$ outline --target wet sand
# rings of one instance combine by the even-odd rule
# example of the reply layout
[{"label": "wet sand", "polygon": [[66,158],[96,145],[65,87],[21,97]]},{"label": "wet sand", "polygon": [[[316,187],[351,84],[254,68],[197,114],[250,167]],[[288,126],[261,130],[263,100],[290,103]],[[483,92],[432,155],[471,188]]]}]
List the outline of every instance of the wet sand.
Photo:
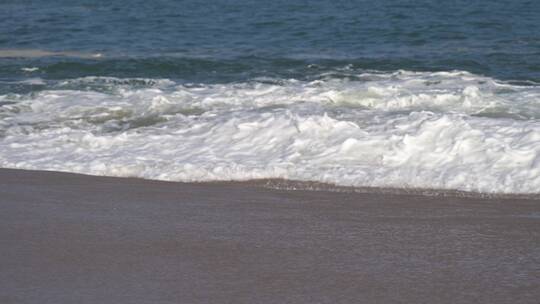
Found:
[{"label": "wet sand", "polygon": [[191,184],[99,177],[60,173],[0,169],[0,303],[336,303],[540,303],[540,200],[511,198],[490,199],[455,197],[435,197],[386,193],[353,193],[322,191],[293,191],[270,189],[247,183]]}]

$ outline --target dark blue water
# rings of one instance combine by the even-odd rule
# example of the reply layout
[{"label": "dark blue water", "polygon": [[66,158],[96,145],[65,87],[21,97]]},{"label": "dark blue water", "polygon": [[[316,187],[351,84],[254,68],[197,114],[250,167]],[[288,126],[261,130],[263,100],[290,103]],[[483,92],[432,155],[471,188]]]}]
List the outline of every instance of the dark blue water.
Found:
[{"label": "dark blue water", "polygon": [[[463,70],[504,80],[540,80],[540,1],[459,1],[413,0],[377,1],[263,1],[241,0],[191,1],[160,0],[156,1],[128,0],[103,1],[59,0],[1,0],[0,5],[0,50],[40,50],[72,53],[30,58],[26,55],[0,57],[0,80],[9,81],[29,77],[29,73],[20,68],[37,66],[40,70],[32,75],[45,79],[61,79],[91,75],[98,76],[169,78],[181,81],[206,83],[240,81],[261,76],[295,78],[301,79],[346,67],[350,69],[391,71],[400,69],[422,71]],[[96,53],[102,54],[100,58],[91,58]]]}]

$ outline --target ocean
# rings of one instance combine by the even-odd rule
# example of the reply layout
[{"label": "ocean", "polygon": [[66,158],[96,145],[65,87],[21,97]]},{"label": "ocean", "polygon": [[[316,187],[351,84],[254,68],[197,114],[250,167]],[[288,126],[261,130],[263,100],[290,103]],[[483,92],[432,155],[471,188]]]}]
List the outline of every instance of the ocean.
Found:
[{"label": "ocean", "polygon": [[0,2],[0,167],[57,171],[175,181],[211,181],[269,179],[325,183],[338,186],[454,190],[499,194],[540,194],[540,1],[432,1],[264,1],[242,0],[192,1],[4,0]]}]

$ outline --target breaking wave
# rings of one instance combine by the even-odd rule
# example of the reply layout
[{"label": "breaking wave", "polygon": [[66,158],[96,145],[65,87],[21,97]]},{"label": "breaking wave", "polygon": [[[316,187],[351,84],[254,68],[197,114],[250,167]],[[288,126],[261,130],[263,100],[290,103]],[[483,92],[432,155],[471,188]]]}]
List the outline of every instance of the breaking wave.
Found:
[{"label": "breaking wave", "polygon": [[323,73],[316,80],[272,78],[259,78],[235,83],[199,84],[181,83],[166,79],[89,77],[47,82],[45,89],[25,94],[0,95],[0,167],[65,171],[99,175],[126,176],[176,181],[283,179],[329,183],[342,186],[445,189],[493,193],[540,193],[540,86],[536,84],[519,85],[461,71],[441,72],[418,72],[399,71],[359,73],[342,77]]}]

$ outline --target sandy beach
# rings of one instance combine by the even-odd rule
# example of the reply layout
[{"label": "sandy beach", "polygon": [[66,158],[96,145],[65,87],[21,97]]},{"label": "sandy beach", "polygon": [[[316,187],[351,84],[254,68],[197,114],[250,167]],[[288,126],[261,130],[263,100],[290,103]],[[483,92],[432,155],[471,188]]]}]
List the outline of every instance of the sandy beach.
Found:
[{"label": "sandy beach", "polygon": [[339,193],[327,191],[293,191],[270,189],[247,183],[178,183],[90,176],[62,173],[0,169],[0,303],[354,303],[537,303],[540,296],[540,199],[489,199],[367,193]]}]

